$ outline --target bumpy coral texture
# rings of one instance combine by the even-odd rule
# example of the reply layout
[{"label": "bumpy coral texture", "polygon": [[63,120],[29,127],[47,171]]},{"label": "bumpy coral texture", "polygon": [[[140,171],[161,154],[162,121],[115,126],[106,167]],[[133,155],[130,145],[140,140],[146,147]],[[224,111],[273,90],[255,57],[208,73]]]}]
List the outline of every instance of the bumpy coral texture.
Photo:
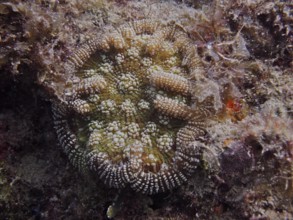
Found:
[{"label": "bumpy coral texture", "polygon": [[55,103],[53,107],[55,126],[60,143],[71,162],[81,170],[86,169],[91,171],[110,187],[119,188],[130,186],[133,190],[147,194],[153,194],[166,191],[178,186],[183,183],[199,164],[201,153],[200,147],[194,144],[206,133],[204,128],[205,122],[212,111],[212,100],[208,99],[201,103],[197,102],[193,95],[193,84],[197,82],[191,77],[202,73],[203,69],[194,44],[182,27],[175,24],[164,25],[156,21],[148,20],[139,20],[121,26],[99,35],[76,51],[66,65],[67,70],[72,72],[74,76],[67,84],[64,93],[64,100],[60,103]]}]

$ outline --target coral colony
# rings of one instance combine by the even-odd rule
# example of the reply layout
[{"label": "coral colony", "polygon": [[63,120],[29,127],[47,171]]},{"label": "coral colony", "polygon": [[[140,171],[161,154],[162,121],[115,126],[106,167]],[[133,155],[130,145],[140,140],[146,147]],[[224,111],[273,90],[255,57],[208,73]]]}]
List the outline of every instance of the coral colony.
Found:
[{"label": "coral colony", "polygon": [[208,97],[199,104],[193,95],[192,86],[195,82],[194,76],[202,73],[202,65],[197,53],[196,48],[182,27],[172,23],[164,25],[157,21],[149,20],[139,20],[128,23],[97,36],[77,50],[66,65],[66,69],[75,76],[67,83],[64,93],[64,102],[53,103],[54,120],[58,138],[64,151],[72,163],[81,170],[89,170],[99,177],[108,187],[123,188],[129,185],[133,190],[147,194],[153,194],[167,191],[182,184],[196,168],[200,161],[201,149],[194,143],[206,134],[205,128],[205,121],[212,113],[212,99]]}]

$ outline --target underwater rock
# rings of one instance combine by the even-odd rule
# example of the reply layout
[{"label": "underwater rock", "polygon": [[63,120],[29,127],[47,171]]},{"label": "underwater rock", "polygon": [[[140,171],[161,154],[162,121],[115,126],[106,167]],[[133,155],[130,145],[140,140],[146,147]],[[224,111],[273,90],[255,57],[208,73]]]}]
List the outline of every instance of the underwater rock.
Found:
[{"label": "underwater rock", "polygon": [[[0,3],[0,52],[0,67],[3,74],[0,82],[1,106],[7,105],[17,111],[10,117],[2,113],[2,140],[0,172],[6,182],[0,196],[0,219],[47,218],[102,219],[105,215],[119,219],[145,218],[204,219],[263,219],[292,218],[292,92],[292,3],[288,1],[239,1],[224,0],[180,1],[57,1],[12,1]],[[51,107],[48,103],[40,104],[40,100],[53,100],[55,127],[65,154],[83,175],[66,166],[68,159],[56,148],[56,138],[51,120]],[[1,199],[6,187],[11,188],[11,196]],[[186,180],[186,184],[171,192],[168,191]],[[88,178],[88,171],[102,179]],[[23,117],[30,127],[18,123]],[[126,190],[104,190],[108,187],[117,188]],[[158,192],[168,192],[159,195],[147,196]],[[27,136],[31,137],[32,141],[25,142]],[[99,182],[106,182],[106,187],[101,186]],[[12,88],[18,93],[10,93]],[[133,190],[143,193],[133,194]]]}]

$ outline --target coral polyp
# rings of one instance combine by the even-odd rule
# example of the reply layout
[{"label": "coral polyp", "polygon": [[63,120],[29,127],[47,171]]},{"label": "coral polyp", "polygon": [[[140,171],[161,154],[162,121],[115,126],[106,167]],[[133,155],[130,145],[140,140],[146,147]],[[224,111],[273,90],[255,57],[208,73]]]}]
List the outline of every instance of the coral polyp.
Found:
[{"label": "coral polyp", "polygon": [[166,191],[178,186],[186,180],[199,164],[201,153],[200,147],[194,144],[205,134],[204,124],[206,120],[211,114],[212,110],[210,98],[199,104],[193,96],[192,85],[197,81],[192,77],[197,74],[201,74],[202,66],[195,47],[188,35],[183,28],[175,24],[162,24],[156,21],[148,20],[138,20],[121,26],[99,35],[76,51],[65,66],[74,75],[65,86],[63,102],[53,104],[55,126],[60,143],[66,153],[73,164],[82,170],[86,169],[91,171],[96,175],[109,187],[120,188],[130,186],[133,190],[147,194],[153,194]]}]

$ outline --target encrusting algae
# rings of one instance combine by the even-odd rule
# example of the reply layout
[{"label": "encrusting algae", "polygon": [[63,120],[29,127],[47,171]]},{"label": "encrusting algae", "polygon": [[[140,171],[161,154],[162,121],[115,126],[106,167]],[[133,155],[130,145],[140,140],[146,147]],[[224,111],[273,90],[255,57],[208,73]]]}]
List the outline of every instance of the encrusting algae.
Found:
[{"label": "encrusting algae", "polygon": [[[293,6],[290,1],[265,1],[218,0],[196,1],[106,1],[100,0],[78,1],[20,1],[13,0],[0,3],[0,67],[2,75],[0,83],[1,96],[0,139],[0,172],[2,180],[0,194],[0,219],[46,218],[101,219],[105,218],[130,219],[142,218],[203,219],[292,219],[293,171],[292,130],[292,79],[292,18]],[[82,172],[67,167],[69,161]],[[65,154],[59,152],[57,140],[62,147]],[[169,190],[182,184],[179,189]]]},{"label": "encrusting algae", "polygon": [[202,65],[197,56],[196,48],[192,43],[184,29],[175,24],[164,25],[157,21],[149,20],[138,20],[124,25],[100,36],[81,47],[68,61],[67,68],[74,76],[67,84],[64,94],[64,103],[54,104],[54,114],[55,126],[59,141],[72,163],[80,169],[88,169],[100,178],[108,187],[123,188],[128,185],[136,191],[148,194],[153,194],[166,191],[178,186],[185,181],[198,165],[200,157],[200,147],[194,145],[194,141],[205,135],[204,122],[212,113],[212,98],[207,98],[203,103],[197,103],[192,94],[193,75],[201,74]]}]

